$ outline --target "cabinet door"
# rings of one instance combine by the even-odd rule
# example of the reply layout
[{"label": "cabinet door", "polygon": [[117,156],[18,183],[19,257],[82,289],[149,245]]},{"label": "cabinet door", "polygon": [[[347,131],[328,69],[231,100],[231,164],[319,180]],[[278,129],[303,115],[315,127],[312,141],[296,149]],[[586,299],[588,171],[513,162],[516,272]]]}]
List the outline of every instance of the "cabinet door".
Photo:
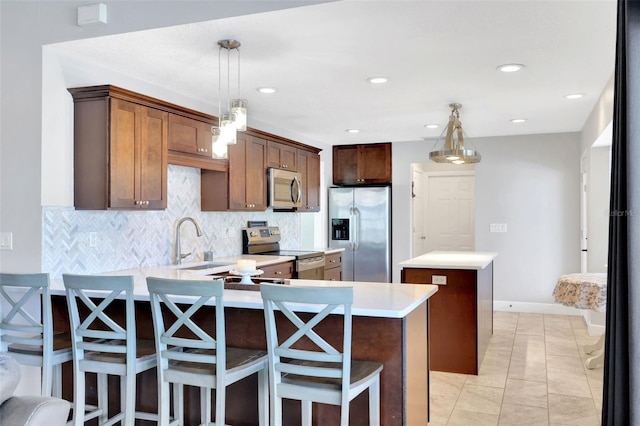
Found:
[{"label": "cabinet door", "polygon": [[311,152],[298,149],[297,171],[301,173],[302,187],[302,204],[298,211],[305,212],[316,212],[320,210],[320,155]]},{"label": "cabinet door", "polygon": [[211,125],[207,123],[190,118],[175,114],[169,114],[169,149],[175,151],[203,156],[206,157],[211,157]]},{"label": "cabinet door", "polygon": [[255,210],[262,211],[266,210],[266,187],[265,170],[266,140],[242,134],[238,134],[237,144],[228,147],[229,167],[229,210]]},{"label": "cabinet door", "polygon": [[247,137],[246,154],[246,175],[245,179],[246,191],[246,198],[248,209],[252,210],[265,211],[267,207],[266,182],[266,169],[265,164],[266,158],[267,142],[263,139],[255,137]]},{"label": "cabinet door", "polygon": [[357,145],[343,145],[341,146],[333,146],[333,183],[337,185],[355,184],[358,183],[358,173],[357,169],[358,153],[358,149]]},{"label": "cabinet door", "polygon": [[112,99],[111,110],[111,125],[109,192],[109,209],[131,209],[135,208],[158,209],[166,209],[166,194],[168,113],[118,99]]},{"label": "cabinet door", "polygon": [[291,261],[285,262],[267,266],[261,268],[264,272],[263,277],[268,278],[279,278],[288,279],[293,278],[294,263]]},{"label": "cabinet door", "polygon": [[293,171],[297,171],[297,149],[291,146],[272,141],[268,141],[267,143],[268,155],[267,153],[268,159],[267,161],[268,167],[275,168],[285,169]]},{"label": "cabinet door", "polygon": [[165,209],[167,205],[167,155],[168,133],[168,113],[148,107],[141,106],[141,135],[139,147],[139,156],[138,161],[140,173],[140,179],[138,200],[143,203],[138,206],[149,209]]},{"label": "cabinet door", "polygon": [[335,267],[337,268],[325,269],[324,274],[324,280],[335,281],[342,281],[342,267]]},{"label": "cabinet door", "polygon": [[110,144],[110,159],[109,182],[108,188],[109,192],[109,202],[108,207],[117,209],[122,208],[134,209],[137,205],[138,197],[139,175],[136,165],[136,145],[141,138],[140,113],[140,106],[130,102],[118,99],[112,99],[111,104],[110,131],[111,135]]},{"label": "cabinet door", "polygon": [[358,176],[360,183],[371,184],[384,184],[391,183],[391,143],[381,143],[379,144],[366,144],[358,145]]}]

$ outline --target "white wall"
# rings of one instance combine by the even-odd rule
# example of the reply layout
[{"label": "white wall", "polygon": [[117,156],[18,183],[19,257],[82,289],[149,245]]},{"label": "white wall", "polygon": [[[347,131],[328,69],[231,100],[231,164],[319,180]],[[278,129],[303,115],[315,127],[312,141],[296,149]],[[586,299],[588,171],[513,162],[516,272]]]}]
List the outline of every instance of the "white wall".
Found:
[{"label": "white wall", "polygon": [[[535,303],[553,303],[552,291],[560,274],[579,271],[579,135],[575,133],[473,139],[482,156],[482,161],[475,166],[476,180],[476,250],[499,252],[494,267],[494,300]],[[418,153],[428,156],[428,145],[422,142],[393,143],[393,247],[394,281],[399,282],[399,262],[410,258],[411,237],[410,226],[410,199],[411,163],[416,161]],[[503,234],[489,233],[489,223],[508,223],[508,232]]]}]

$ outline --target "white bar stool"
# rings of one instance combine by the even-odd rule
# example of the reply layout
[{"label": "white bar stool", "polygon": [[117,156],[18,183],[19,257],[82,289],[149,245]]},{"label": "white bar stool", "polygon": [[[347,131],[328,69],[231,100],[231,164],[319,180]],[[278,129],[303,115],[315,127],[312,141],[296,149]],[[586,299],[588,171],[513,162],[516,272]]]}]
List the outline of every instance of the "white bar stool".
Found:
[{"label": "white bar stool", "polygon": [[[263,298],[269,360],[269,373],[271,404],[271,424],[277,426],[282,425],[282,398],[300,400],[302,405],[302,426],[312,426],[312,402],[341,406],[341,426],[349,425],[349,402],[365,390],[369,389],[369,413],[370,425],[380,426],[380,396],[379,383],[382,364],[366,361],[351,360],[351,347],[353,287],[299,287],[287,285],[263,284],[259,287]],[[326,341],[314,328],[332,313],[340,314],[344,313],[342,352]],[[307,322],[294,312],[296,304],[312,304],[316,313]],[[305,337],[315,344],[316,350],[303,349],[295,345]],[[275,314],[277,308],[291,323],[276,323]]]},{"label": "white bar stool", "polygon": [[[156,359],[153,341],[136,339],[135,312],[133,293],[133,276],[102,276],[70,275],[64,274],[63,278],[66,291],[70,317],[75,385],[74,399],[73,422],[75,426],[80,426],[87,420],[98,417],[100,426],[108,426],[119,422],[123,425],[134,426],[134,418],[158,421],[158,413],[148,413],[135,411],[136,392],[136,374],[156,367]],[[121,387],[121,412],[108,419],[108,396],[107,375],[120,375]],[[85,394],[85,373],[96,373],[98,380],[98,407],[86,413]],[[117,298],[125,298],[125,325],[118,324],[107,310]],[[99,298],[98,305],[93,301]]]},{"label": "white bar stool", "polygon": [[[200,388],[201,404],[201,423],[208,426],[211,421],[211,389],[216,389],[215,408],[215,424],[221,426],[225,424],[226,387],[253,374],[258,374],[258,405],[259,425],[265,425],[268,414],[267,353],[263,351],[226,347],[225,322],[223,297],[224,289],[222,280],[195,281],[189,280],[173,280],[147,277],[147,283],[151,302],[158,362],[158,377],[160,401],[160,426],[183,424],[183,385],[196,386]],[[193,318],[211,299],[215,304],[215,335],[210,335],[194,322]],[[169,421],[169,384],[173,384],[174,396],[174,419]],[[177,298],[183,305],[185,310],[175,302]],[[164,314],[171,311],[172,317]]]},{"label": "white bar stool", "polygon": [[[24,274],[18,274],[0,273],[0,351],[9,352],[20,364],[38,367],[42,368],[41,395],[61,397],[61,364],[72,360],[71,340],[67,334],[53,334],[52,307],[49,286],[49,277],[48,273]],[[40,321],[29,312],[40,311],[40,305],[42,314]],[[9,310],[3,310],[4,305]]]}]

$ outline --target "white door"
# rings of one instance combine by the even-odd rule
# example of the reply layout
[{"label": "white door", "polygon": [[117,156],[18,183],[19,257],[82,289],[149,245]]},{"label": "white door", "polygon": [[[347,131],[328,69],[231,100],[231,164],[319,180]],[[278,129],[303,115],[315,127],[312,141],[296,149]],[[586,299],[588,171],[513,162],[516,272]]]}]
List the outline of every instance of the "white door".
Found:
[{"label": "white door", "polygon": [[426,227],[426,251],[440,250],[457,251],[473,251],[475,247],[475,177],[471,175],[450,176],[428,176],[427,218]]},{"label": "white door", "polygon": [[425,214],[424,215],[425,197],[425,177],[423,171],[413,166],[412,171],[412,252],[411,257],[416,257],[426,253],[425,247],[426,239],[426,234],[424,230]]}]

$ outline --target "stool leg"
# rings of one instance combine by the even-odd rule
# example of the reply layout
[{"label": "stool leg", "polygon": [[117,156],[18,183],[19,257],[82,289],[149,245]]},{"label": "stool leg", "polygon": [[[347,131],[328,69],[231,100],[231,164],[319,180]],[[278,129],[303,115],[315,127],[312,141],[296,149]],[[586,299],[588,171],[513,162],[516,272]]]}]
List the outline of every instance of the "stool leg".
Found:
[{"label": "stool leg", "polygon": [[211,388],[200,388],[201,406],[201,420],[202,424],[207,425],[211,422]]},{"label": "stool leg", "polygon": [[[42,371],[41,394],[43,396],[52,396],[52,367],[50,357],[46,364],[43,359]],[[46,356],[42,358],[47,358]]]},{"label": "stool leg", "polygon": [[312,424],[312,401],[304,400],[301,401],[302,421],[302,425],[305,426],[311,426]]},{"label": "stool leg", "polygon": [[136,395],[135,391],[136,387],[136,376],[135,371],[132,371],[131,374],[127,374],[126,376],[121,378],[125,383],[125,390],[124,394],[126,399],[122,408],[124,411],[124,426],[134,426],[135,420],[135,403]]},{"label": "stool leg", "polygon": [[74,377],[75,381],[74,386],[74,397],[73,418],[73,422],[74,426],[84,426],[85,402],[85,373],[78,370],[74,369]]},{"label": "stool leg", "polygon": [[[162,381],[160,377],[158,379],[159,383],[158,390],[158,413],[159,417],[158,422],[158,426],[167,426],[170,421],[169,413],[170,415],[170,394],[169,383]],[[174,399],[174,408],[175,406],[175,397]]]},{"label": "stool leg", "polygon": [[184,386],[181,384],[173,383],[174,401],[174,418],[178,419],[178,426],[184,426]]},{"label": "stool leg", "polygon": [[97,375],[97,387],[98,409],[100,410],[99,419],[99,424],[104,424],[108,419],[108,375],[99,373]]},{"label": "stool leg", "polygon": [[380,426],[380,388],[379,375],[371,385],[369,389],[369,410],[370,426]]},{"label": "stool leg", "polygon": [[259,422],[259,426],[264,426],[268,422],[269,406],[269,387],[268,383],[267,370],[263,369],[258,372],[258,388]]},{"label": "stool leg", "polygon": [[59,398],[62,398],[62,364],[57,364],[53,366],[52,389],[52,395]]}]

